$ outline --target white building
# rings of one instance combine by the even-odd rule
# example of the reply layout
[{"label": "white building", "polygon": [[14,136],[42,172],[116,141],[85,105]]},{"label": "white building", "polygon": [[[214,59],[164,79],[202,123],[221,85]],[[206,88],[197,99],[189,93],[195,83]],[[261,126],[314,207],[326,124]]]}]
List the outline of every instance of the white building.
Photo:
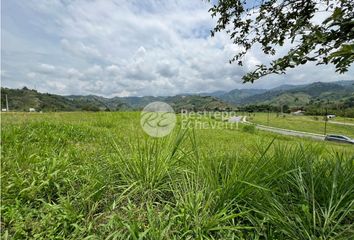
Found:
[{"label": "white building", "polygon": [[290,113],[293,115],[304,115],[305,111],[299,110],[294,112]]}]

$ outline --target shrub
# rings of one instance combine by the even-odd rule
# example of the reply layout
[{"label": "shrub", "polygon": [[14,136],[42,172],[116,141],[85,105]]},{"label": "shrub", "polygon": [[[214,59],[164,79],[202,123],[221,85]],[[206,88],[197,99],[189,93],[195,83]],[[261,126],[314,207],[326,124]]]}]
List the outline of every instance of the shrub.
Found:
[{"label": "shrub", "polygon": [[255,125],[250,124],[248,125],[244,125],[242,129],[244,132],[250,133],[254,133],[256,132],[256,128]]}]

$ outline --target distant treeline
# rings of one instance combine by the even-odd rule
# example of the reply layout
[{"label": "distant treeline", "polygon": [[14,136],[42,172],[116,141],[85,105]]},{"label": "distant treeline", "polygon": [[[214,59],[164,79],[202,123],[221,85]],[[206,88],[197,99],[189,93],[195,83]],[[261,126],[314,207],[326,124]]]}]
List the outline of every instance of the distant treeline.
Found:
[{"label": "distant treeline", "polygon": [[349,117],[353,117],[354,119],[354,96],[341,101],[331,102],[330,101],[326,102],[311,102],[303,109],[306,111],[305,114],[310,115],[317,115],[334,114],[338,116]]},{"label": "distant treeline", "polygon": [[307,102],[301,101],[300,100],[290,105],[271,102],[243,105],[235,105],[227,103],[222,100],[215,97],[194,95],[165,97],[129,97],[121,98],[117,97],[111,98],[106,98],[92,95],[84,96],[64,96],[47,93],[41,93],[36,90],[25,88],[18,89],[1,88],[1,109],[6,108],[6,104],[5,97],[8,96],[8,103],[10,111],[28,111],[33,108],[37,111],[133,111],[140,110],[148,104],[154,101],[162,101],[171,105],[176,112],[183,110],[196,111],[231,111],[235,110],[243,112],[268,112],[266,111],[289,113],[300,110],[304,111],[306,115],[317,115],[334,114],[339,116],[354,117],[354,96],[347,96],[340,98],[329,100],[320,97],[314,98]]},{"label": "distant treeline", "polygon": [[100,108],[100,106],[94,103],[86,101],[76,100],[77,99],[71,100],[65,97],[58,95],[46,93],[40,93],[35,90],[24,87],[21,89],[17,89],[1,88],[1,107],[2,109],[6,108],[6,94],[8,98],[9,111],[27,111],[31,108],[35,109],[35,111],[95,111],[104,110],[104,108]]},{"label": "distant treeline", "polygon": [[63,96],[49,93],[41,93],[35,90],[24,87],[21,89],[17,89],[1,88],[1,107],[2,109],[6,108],[6,104],[5,97],[8,96],[8,103],[10,111],[29,111],[29,109],[35,109],[35,111],[53,112],[58,111],[134,111],[141,110],[148,104],[155,101],[162,101],[171,105],[176,112],[179,112],[184,109],[192,111],[201,111],[205,110],[212,111],[230,111],[234,109],[234,105],[230,104],[211,96],[188,95],[186,96],[180,95],[168,97],[153,97],[149,96],[141,97],[119,97],[107,98],[99,96],[91,95],[82,96],[78,95]]},{"label": "distant treeline", "polygon": [[334,114],[338,116],[346,117],[350,117],[354,118],[354,96],[349,98],[342,101],[331,102],[329,101],[326,102],[322,101],[311,101],[307,104],[303,106],[299,105],[298,107],[289,107],[288,105],[278,106],[263,104],[253,104],[245,106],[239,107],[239,111],[244,112],[268,112],[266,111],[274,112],[278,112],[289,113],[294,112],[300,110],[304,111],[304,115],[312,115],[323,116],[327,114]]}]

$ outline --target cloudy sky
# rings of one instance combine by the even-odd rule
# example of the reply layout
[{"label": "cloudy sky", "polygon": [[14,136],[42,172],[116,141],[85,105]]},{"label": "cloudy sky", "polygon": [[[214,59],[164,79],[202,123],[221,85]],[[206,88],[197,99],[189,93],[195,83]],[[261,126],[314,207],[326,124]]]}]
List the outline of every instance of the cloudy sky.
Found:
[{"label": "cloudy sky", "polygon": [[105,0],[90,1],[76,0],[8,0],[1,2],[1,45],[2,60],[1,67],[2,86],[16,88],[26,86],[40,91],[61,94],[93,94],[110,97],[115,96],[170,95],[182,93],[203,92],[241,88],[270,88],[285,84],[301,84],[319,81],[334,81],[354,78],[354,66],[351,67],[349,72],[343,75],[336,74],[332,66],[315,67],[311,64],[289,71],[287,75],[276,76],[272,75],[258,81],[254,84],[242,84],[240,79],[245,72],[254,69],[255,65],[270,60],[256,50],[246,55],[244,68],[234,64],[230,65],[228,61],[238,49],[232,45],[225,34],[218,34],[214,37],[210,38],[210,29],[216,24],[208,12],[211,3],[201,0],[119,0],[115,1]]}]

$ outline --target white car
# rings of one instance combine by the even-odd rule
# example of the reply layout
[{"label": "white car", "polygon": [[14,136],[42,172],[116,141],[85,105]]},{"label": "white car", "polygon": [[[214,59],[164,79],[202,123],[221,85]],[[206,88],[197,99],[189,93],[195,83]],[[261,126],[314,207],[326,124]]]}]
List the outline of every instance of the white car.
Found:
[{"label": "white car", "polygon": [[354,144],[354,139],[352,139],[346,136],[340,135],[327,135],[325,138],[325,140],[330,141],[342,142]]}]

